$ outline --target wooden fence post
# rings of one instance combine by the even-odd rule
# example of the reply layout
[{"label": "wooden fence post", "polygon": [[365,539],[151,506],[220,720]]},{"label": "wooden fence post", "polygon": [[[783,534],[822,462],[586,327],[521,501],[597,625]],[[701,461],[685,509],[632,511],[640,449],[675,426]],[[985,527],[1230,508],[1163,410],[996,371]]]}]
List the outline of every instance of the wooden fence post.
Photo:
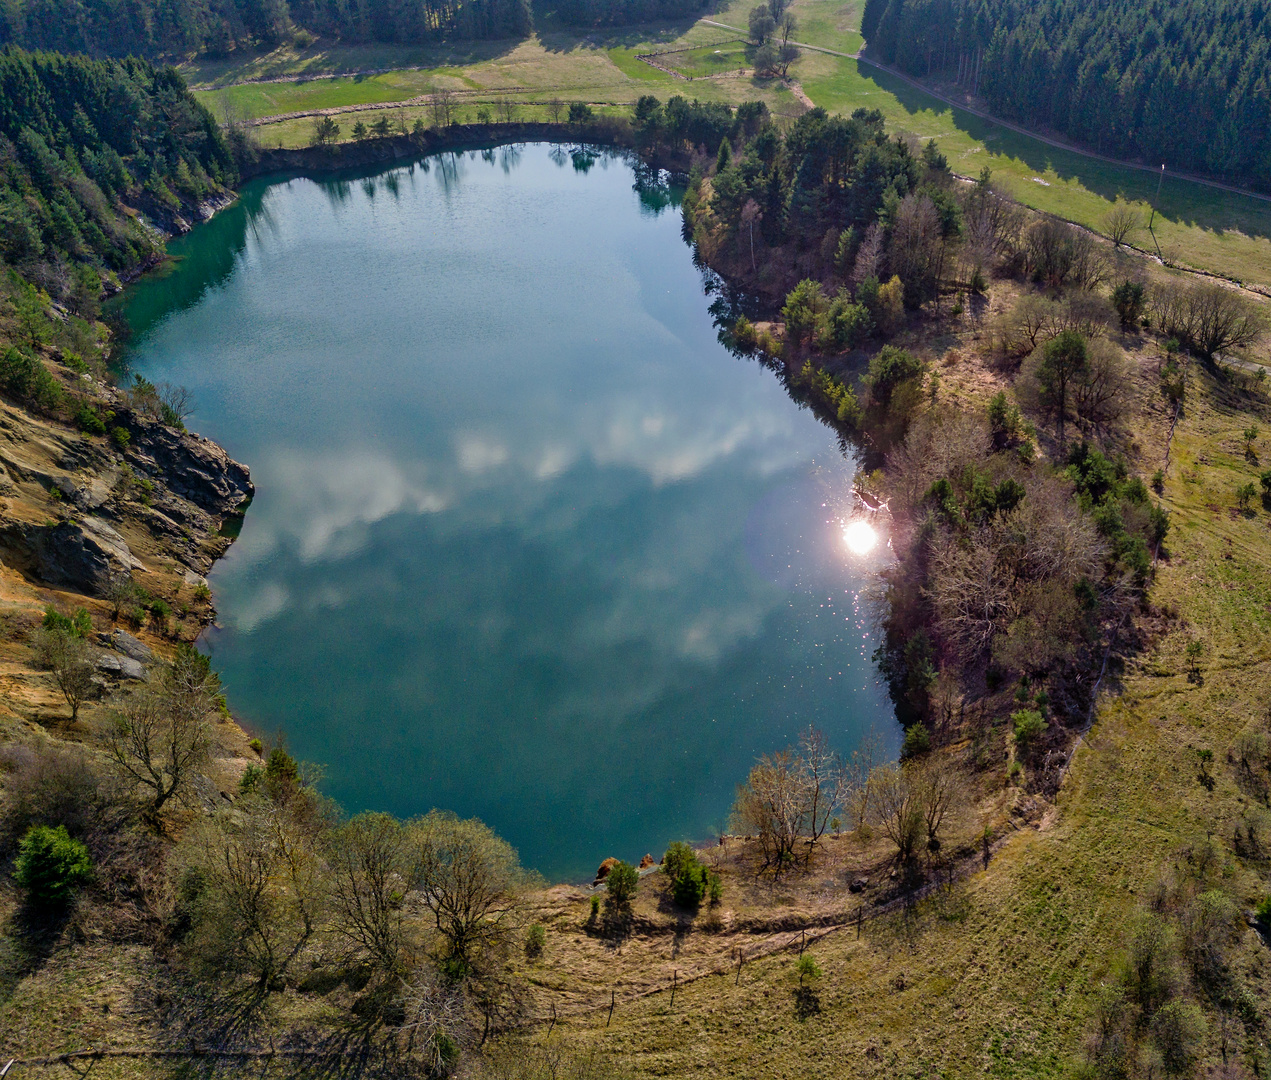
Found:
[{"label": "wooden fence post", "polygon": [[673,985],[671,999],[671,1007],[673,1010],[678,981],[678,969],[676,969],[673,974]]},{"label": "wooden fence post", "polygon": [[744,955],[743,949],[739,945],[738,950],[738,965],[737,974],[734,986],[739,985]]},{"label": "wooden fence post", "polygon": [[606,1024],[607,1028],[610,1024],[616,1002],[616,991],[611,988],[611,1004]]}]

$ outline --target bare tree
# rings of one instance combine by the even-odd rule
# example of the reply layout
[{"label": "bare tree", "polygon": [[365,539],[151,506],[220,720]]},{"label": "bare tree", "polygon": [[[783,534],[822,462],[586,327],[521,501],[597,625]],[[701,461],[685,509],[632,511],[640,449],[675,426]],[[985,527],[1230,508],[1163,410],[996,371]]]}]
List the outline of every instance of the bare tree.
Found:
[{"label": "bare tree", "polygon": [[456,105],[453,91],[446,87],[433,86],[430,91],[430,100],[429,105],[434,128],[443,129],[452,125],[455,121],[455,113]]},{"label": "bare tree", "polygon": [[171,672],[161,676],[153,676],[147,685],[132,693],[120,706],[113,730],[106,740],[106,751],[126,777],[149,790],[148,816],[155,825],[165,805],[173,798],[181,799],[187,794],[192,776],[207,759],[210,739],[210,719],[216,712],[214,700],[191,685],[173,684]]},{"label": "bare tree", "polygon": [[1052,288],[1071,286],[1092,290],[1101,283],[1106,275],[1106,265],[1096,243],[1090,234],[1058,219],[1044,216],[1030,226],[1023,236],[1023,252],[1026,269],[1032,277]]},{"label": "bare tree", "polygon": [[1008,313],[1004,313],[997,321],[996,331],[1002,351],[1009,356],[1018,357],[1030,353],[1042,342],[1053,336],[1053,327],[1058,318],[1058,303],[1035,292],[1026,292],[1018,298]]},{"label": "bare tree", "polygon": [[738,790],[733,811],[736,830],[747,835],[757,835],[767,868],[773,868],[779,874],[794,862],[794,852],[800,836],[808,801],[807,778],[795,754],[788,749],[761,758],[751,770],[746,782]]},{"label": "bare tree", "polygon": [[433,811],[411,827],[414,865],[412,878],[434,918],[435,924],[447,944],[451,957],[470,965],[480,949],[496,943],[519,924],[521,892],[534,880],[520,866],[515,850],[477,819],[461,820],[449,812]]},{"label": "bare tree", "polygon": [[497,101],[497,107],[502,120],[506,123],[512,123],[516,118],[516,104],[509,96],[505,95]]},{"label": "bare tree", "polygon": [[184,427],[184,421],[194,413],[194,402],[192,393],[186,387],[163,382],[157,386],[160,411],[163,421],[171,426]]},{"label": "bare tree", "polygon": [[208,967],[219,970],[247,970],[256,976],[261,987],[268,987],[283,976],[320,927],[325,895],[325,873],[310,824],[267,799],[250,799],[239,806],[233,814],[223,813],[202,820],[182,844],[191,896],[186,901],[195,924],[188,948]]},{"label": "bare tree", "polygon": [[925,823],[920,800],[906,772],[898,764],[889,764],[875,770],[872,779],[883,829],[897,849],[897,861],[903,864],[912,859],[923,836]]},{"label": "bare tree", "polygon": [[921,288],[923,296],[932,297],[937,292],[944,245],[940,218],[930,197],[924,193],[911,193],[903,198],[897,208],[888,249],[888,263],[890,271],[898,275],[907,285]]},{"label": "bare tree", "polygon": [[71,710],[71,721],[76,723],[81,705],[96,695],[95,670],[86,644],[82,638],[60,630],[40,628],[35,635],[35,657],[38,664],[51,671],[54,680]]},{"label": "bare tree", "polygon": [[1265,313],[1235,289],[1214,283],[1189,283],[1171,279],[1155,284],[1150,293],[1151,307],[1158,326],[1208,359],[1225,350],[1253,345],[1261,337],[1266,325]]},{"label": "bare tree", "polygon": [[798,47],[790,43],[790,39],[797,27],[797,20],[792,12],[785,11],[778,21],[777,32],[781,40],[777,50],[778,72],[783,79],[787,76],[790,64],[799,57]]},{"label": "bare tree", "polygon": [[553,97],[547,101],[546,105],[548,113],[553,122],[559,123],[564,113],[564,103],[558,97]]},{"label": "bare tree", "polygon": [[921,763],[908,766],[910,782],[920,806],[926,831],[927,846],[930,851],[938,851],[940,847],[939,834],[945,818],[953,806],[958,795],[960,778],[953,762],[944,754],[928,754]]},{"label": "bare tree", "polygon": [[966,239],[966,257],[973,270],[981,270],[996,258],[1004,258],[1018,249],[1025,218],[1023,208],[1011,198],[992,186],[990,170],[986,167],[976,182],[963,189],[962,205]]},{"label": "bare tree", "polygon": [[870,783],[870,776],[882,760],[883,750],[882,739],[876,729],[871,728],[848,759],[841,761],[838,782],[838,802],[850,816],[857,832],[868,823],[873,805],[872,790]]},{"label": "bare tree", "polygon": [[884,234],[880,225],[875,221],[867,228],[857,253],[851,277],[854,288],[869,278],[879,278],[884,247]]},{"label": "bare tree", "polygon": [[1074,386],[1073,403],[1076,414],[1088,427],[1099,430],[1120,417],[1127,389],[1128,371],[1123,353],[1113,342],[1100,338],[1091,342],[1087,350],[1087,366]]},{"label": "bare tree", "polygon": [[810,863],[813,848],[824,833],[840,804],[838,781],[842,771],[839,755],[831,749],[824,732],[810,725],[800,736],[799,751],[799,763],[804,776],[806,799],[802,829],[808,845],[806,860]]},{"label": "bare tree", "polygon": [[334,926],[336,932],[368,955],[376,966],[390,974],[402,974],[405,933],[401,900],[406,888],[406,875],[409,871],[407,836],[401,823],[387,814],[363,813],[332,832],[328,839],[328,857],[332,873],[332,899],[337,915]]},{"label": "bare tree", "polygon": [[1103,218],[1104,230],[1118,248],[1126,241],[1130,234],[1142,227],[1141,215],[1138,210],[1127,204],[1118,200]]}]

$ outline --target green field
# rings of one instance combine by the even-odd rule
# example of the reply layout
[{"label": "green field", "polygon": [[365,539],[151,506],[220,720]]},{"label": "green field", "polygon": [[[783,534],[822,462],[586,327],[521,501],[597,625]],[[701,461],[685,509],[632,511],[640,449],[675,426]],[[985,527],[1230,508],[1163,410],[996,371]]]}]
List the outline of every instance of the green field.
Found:
[{"label": "green field", "polygon": [[659,62],[691,78],[708,77],[749,67],[746,44],[741,41],[732,41],[713,46],[706,46],[686,51],[664,54],[657,58]]},{"label": "green field", "polygon": [[[549,99],[621,106],[650,91],[665,99],[674,94],[735,104],[748,98],[762,98],[780,115],[793,116],[800,107],[789,89],[749,78],[723,77],[745,64],[744,46],[735,33],[701,21],[593,31],[546,31],[527,40],[428,46],[317,46],[301,52],[289,45],[264,54],[188,64],[183,70],[193,84],[209,87],[198,95],[220,116],[227,101],[240,115],[258,118],[299,111],[410,101],[438,84],[464,93],[465,106],[512,97],[527,118]],[[1147,219],[1158,178],[1152,173],[1089,158],[1013,131],[949,105],[894,76],[852,59],[807,51],[790,70],[811,101],[834,112],[849,113],[858,107],[879,108],[893,130],[937,139],[957,173],[976,175],[988,165],[1000,183],[1023,203],[1097,229],[1118,197],[1137,205]],[[1271,287],[1271,203],[1167,175],[1161,190],[1154,236],[1141,229],[1129,240],[1176,263]],[[860,0],[794,0],[798,40],[845,53],[859,50]],[[305,121],[290,121],[257,129],[265,145],[295,146],[306,142],[312,125]],[[743,28],[753,0],[738,0],[707,16],[713,22]],[[663,55],[662,62],[693,78],[691,85],[637,60],[637,54],[687,47],[688,51]],[[305,81],[264,83],[245,80],[300,76]],[[341,121],[347,134],[356,118]]]},{"label": "green field", "polygon": [[[1101,161],[1049,145],[940,102],[899,79],[859,61],[810,54],[799,62],[799,74],[806,93],[814,102],[838,113],[864,106],[881,110],[891,129],[937,139],[955,171],[975,176],[987,165],[1001,183],[1022,203],[1098,229],[1105,214],[1118,197],[1138,205],[1147,220],[1158,179],[1153,173]],[[1154,229],[1163,255],[1178,263],[1261,284],[1271,284],[1271,202],[1216,189],[1167,175],[1162,185]],[[1138,246],[1156,250],[1150,235],[1144,230],[1130,238]]]}]

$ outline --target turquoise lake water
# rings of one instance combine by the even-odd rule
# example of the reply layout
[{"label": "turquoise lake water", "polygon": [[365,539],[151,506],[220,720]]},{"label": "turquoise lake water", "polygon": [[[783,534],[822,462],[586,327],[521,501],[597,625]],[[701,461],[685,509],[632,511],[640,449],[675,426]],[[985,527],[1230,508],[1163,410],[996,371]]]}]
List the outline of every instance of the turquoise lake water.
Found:
[{"label": "turquoise lake water", "polygon": [[220,623],[204,637],[237,717],[265,738],[282,728],[293,754],[324,767],[323,789],[351,812],[371,807],[409,817],[438,806],[482,818],[519,848],[524,862],[554,879],[584,879],[604,857],[659,856],[669,840],[713,836],[755,755],[785,746],[813,722],[847,752],[872,725],[894,746],[899,727],[871,657],[876,644],[869,597],[886,548],[854,556],[843,543],[853,465],[829,430],[789,398],[775,374],[721,346],[709,307],[719,299],[682,236],[675,191],[618,156],[534,145],[442,156],[361,175],[251,182],[236,205],[170,246],[177,264],[129,289],[124,311],[135,332],[129,362],[138,373],[190,387],[198,410],[188,423],[250,467],[258,490],[238,540],[210,576]]}]

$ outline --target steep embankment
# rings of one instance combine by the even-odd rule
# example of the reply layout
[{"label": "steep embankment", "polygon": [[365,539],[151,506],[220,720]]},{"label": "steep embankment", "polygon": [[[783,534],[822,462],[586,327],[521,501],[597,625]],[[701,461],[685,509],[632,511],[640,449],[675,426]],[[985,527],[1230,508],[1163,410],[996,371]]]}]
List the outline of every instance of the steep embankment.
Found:
[{"label": "steep embankment", "polygon": [[207,439],[158,422],[131,405],[123,392],[96,385],[98,407],[113,412],[111,435],[91,435],[8,403],[0,402],[0,573],[4,612],[4,692],[0,702],[11,735],[15,724],[58,723],[66,708],[49,674],[33,668],[30,650],[19,646],[49,606],[68,611],[83,606],[92,614],[105,693],[113,682],[141,674],[140,667],[119,660],[145,656],[131,641],[139,637],[162,654],[180,641],[192,641],[215,614],[203,576],[230,544],[221,527],[244,510],[253,493],[248,470]]}]

